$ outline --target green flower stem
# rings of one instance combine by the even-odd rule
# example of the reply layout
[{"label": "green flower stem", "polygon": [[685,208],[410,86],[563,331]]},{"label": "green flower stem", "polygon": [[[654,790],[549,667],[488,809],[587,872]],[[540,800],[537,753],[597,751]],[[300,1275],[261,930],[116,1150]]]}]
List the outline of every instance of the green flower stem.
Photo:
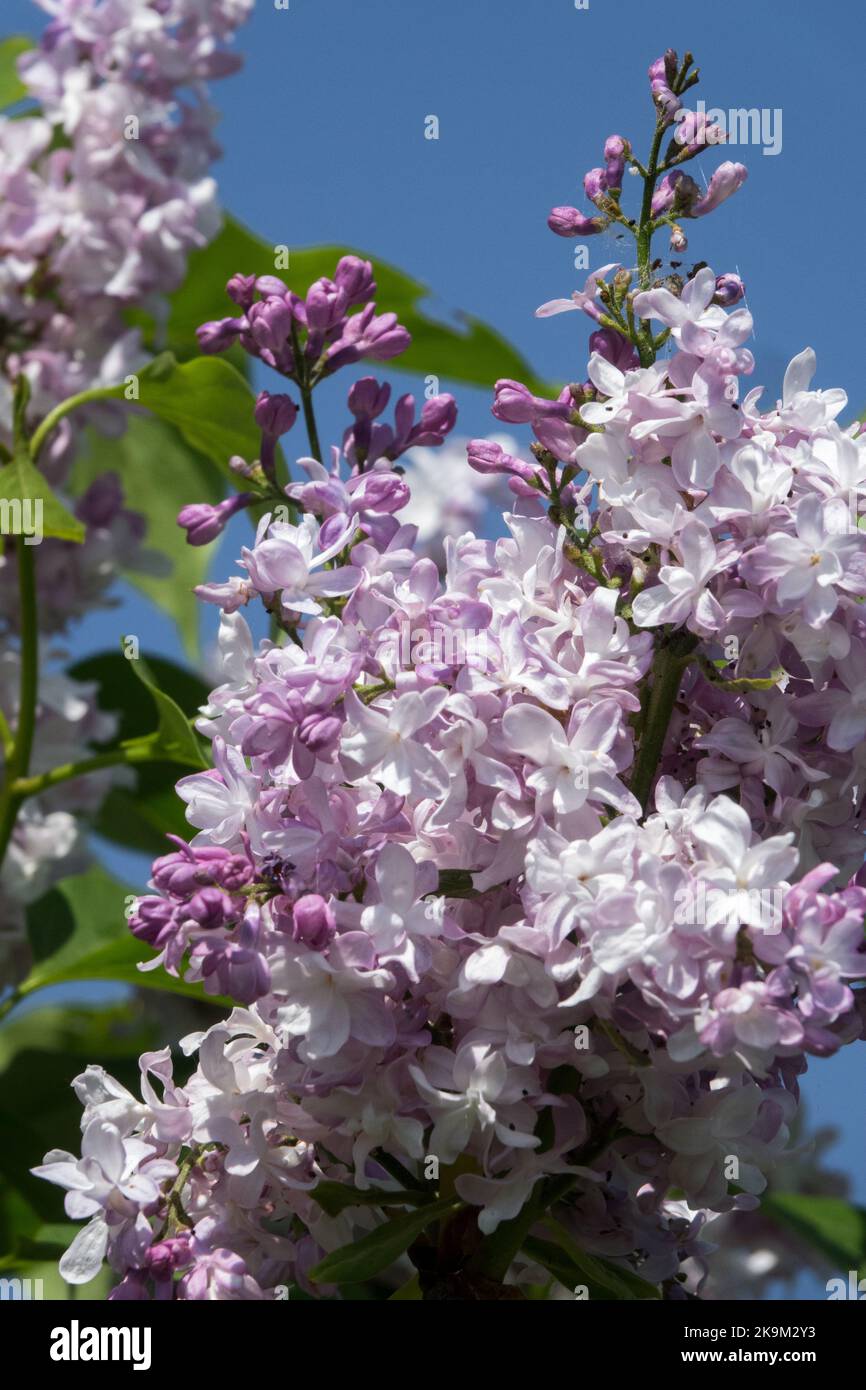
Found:
[{"label": "green flower stem", "polygon": [[312,386],[307,365],[302,353],[297,328],[293,321],[291,332],[298,386],[300,391],[303,413],[312,457],[321,463],[323,459],[312,400]]},{"label": "green flower stem", "polygon": [[[651,245],[654,226],[652,214],[652,201],[659,170],[659,156],[666,127],[661,117],[658,117],[645,175],[642,203],[636,236],[638,269],[638,287],[640,291],[647,291],[651,285]],[[636,344],[642,366],[647,367],[655,361],[656,353],[651,327],[647,320],[642,320],[638,331]]]},{"label": "green flower stem", "polygon": [[104,400],[109,392],[103,387],[90,389],[68,398],[60,403],[44,417],[34,432],[30,442],[30,453],[32,460],[36,462],[45,440],[64,417],[79,407],[95,401]]},{"label": "green flower stem", "polygon": [[646,703],[646,712],[643,718],[641,736],[631,781],[631,790],[640,802],[645,814],[683,672],[690,662],[698,640],[694,635],[680,630],[668,638],[663,638],[656,651]]},{"label": "green flower stem", "polygon": [[21,622],[21,645],[18,717],[13,749],[8,754],[6,779],[0,799],[0,865],[2,865],[14,827],[20,799],[13,793],[13,784],[28,773],[35,730],[39,672],[39,664],[35,566],[33,548],[25,544],[25,537],[18,537],[16,541],[19,579]]},{"label": "green flower stem", "polygon": [[57,785],[105,768],[122,765],[130,766],[166,758],[166,754],[157,749],[155,744],[142,740],[142,742],[104,751],[89,758],[59,766],[46,773],[33,777],[16,779],[11,786],[12,796],[19,802],[27,798],[44,792]]}]

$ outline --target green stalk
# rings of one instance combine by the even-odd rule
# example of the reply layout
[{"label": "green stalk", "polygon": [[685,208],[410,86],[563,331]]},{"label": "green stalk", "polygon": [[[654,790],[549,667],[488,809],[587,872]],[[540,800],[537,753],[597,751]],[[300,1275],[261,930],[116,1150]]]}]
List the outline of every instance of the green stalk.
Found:
[{"label": "green stalk", "polygon": [[108,388],[100,387],[86,390],[61,402],[47,414],[34,431],[29,448],[31,458],[35,463],[46,439],[61,420],[72,411],[91,402],[105,400],[110,393]]},{"label": "green stalk", "polygon": [[668,639],[663,639],[655,654],[640,741],[631,781],[631,790],[640,802],[645,815],[651,790],[663,749],[671,716],[683,673],[692,658],[691,654],[697,644],[697,637],[681,630]]},{"label": "green stalk", "polygon": [[[658,117],[644,180],[643,196],[637,234],[636,233],[639,291],[647,291],[651,285],[651,246],[653,230],[652,201],[656,183],[661,145],[666,127]],[[645,367],[654,363],[656,354],[649,321],[643,320],[637,335],[637,344],[641,365]]]},{"label": "green stalk", "polygon": [[307,364],[302,354],[297,327],[293,321],[291,332],[297,379],[311,454],[320,464],[323,460],[312,399],[312,391]]},{"label": "green stalk", "polygon": [[24,536],[16,539],[22,624],[21,629],[21,655],[18,718],[14,746],[8,758],[5,783],[0,799],[0,865],[2,865],[15,824],[19,801],[13,792],[13,783],[28,773],[35,730],[39,672],[35,564],[32,547],[26,545]]},{"label": "green stalk", "polygon": [[10,793],[17,802],[42,793],[57,785],[105,768],[121,765],[131,766],[154,760],[160,755],[143,741],[133,746],[106,750],[91,757],[59,766],[46,773],[29,778],[19,777],[12,784]]}]

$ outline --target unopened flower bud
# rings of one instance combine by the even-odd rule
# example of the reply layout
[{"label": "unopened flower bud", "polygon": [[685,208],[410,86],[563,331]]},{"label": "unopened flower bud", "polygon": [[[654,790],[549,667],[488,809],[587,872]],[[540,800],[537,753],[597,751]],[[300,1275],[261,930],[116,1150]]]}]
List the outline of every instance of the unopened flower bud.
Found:
[{"label": "unopened flower bud", "polygon": [[376,378],[369,376],[360,379],[353,384],[348,393],[348,403],[349,409],[356,419],[372,420],[380,416],[387,406],[391,393],[391,387],[387,383],[380,385]]},{"label": "unopened flower bud", "polygon": [[262,392],[258,395],[254,409],[254,416],[256,423],[264,434],[277,438],[288,432],[294,426],[298,413],[298,407],[287,394]]},{"label": "unopened flower bud", "polygon": [[605,168],[595,168],[588,171],[584,177],[584,190],[590,201],[597,202],[607,191],[608,187]]},{"label": "unopened flower bud", "polygon": [[311,949],[320,951],[326,948],[336,929],[336,922],[333,911],[324,898],[317,894],[307,894],[296,901],[293,908],[293,924],[292,935],[294,940],[302,942]]},{"label": "unopened flower bud", "polygon": [[250,333],[255,342],[259,347],[278,352],[288,339],[291,330],[292,320],[291,310],[283,298],[276,296],[269,297],[253,305],[247,315]]},{"label": "unopened flower bud", "polygon": [[344,293],[349,307],[368,302],[375,294],[377,286],[373,276],[373,269],[371,263],[350,255],[341,258],[335,270],[334,281]]},{"label": "unopened flower bud", "polygon": [[727,273],[716,277],[716,289],[713,299],[714,303],[725,308],[729,308],[743,298],[745,294],[745,285],[738,275],[731,273]]},{"label": "unopened flower bud", "polygon": [[233,515],[247,506],[254,500],[252,494],[238,493],[216,505],[208,504],[191,504],[182,508],[177,518],[178,524],[187,531],[187,543],[194,546],[207,544],[221,534],[225,526]]},{"label": "unopened flower bud", "polygon": [[249,309],[254,301],[256,289],[256,277],[252,275],[245,275],[237,273],[227,282],[226,291],[229,297],[245,311]]},{"label": "unopened flower bud", "polygon": [[574,237],[580,235],[591,235],[602,231],[605,224],[601,218],[587,217],[574,207],[564,206],[554,208],[548,216],[548,227],[556,234],[563,237]]}]

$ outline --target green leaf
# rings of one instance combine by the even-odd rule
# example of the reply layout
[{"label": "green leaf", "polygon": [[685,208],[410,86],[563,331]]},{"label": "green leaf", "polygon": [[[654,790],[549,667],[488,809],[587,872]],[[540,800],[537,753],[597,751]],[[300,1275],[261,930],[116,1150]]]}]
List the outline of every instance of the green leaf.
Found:
[{"label": "green leaf", "polygon": [[149,762],[135,766],[137,785],[134,789],[117,787],[111,789],[91,822],[95,832],[112,843],[147,854],[152,858],[169,850],[166,837],[171,833],[185,840],[190,836],[190,826],[184,815],[184,804],[173,789],[178,776],[177,764]]},{"label": "green leaf", "polygon": [[18,75],[17,58],[34,47],[32,40],[24,36],[12,36],[0,42],[0,110],[28,97],[29,93]]},{"label": "green leaf", "polygon": [[866,1208],[853,1205],[838,1197],[796,1194],[781,1192],[764,1197],[761,1203],[761,1215],[769,1217],[792,1232],[808,1245],[822,1254],[836,1270],[843,1274],[853,1269],[866,1278]]},{"label": "green leaf", "polygon": [[348,1208],[364,1206],[418,1206],[432,1204],[433,1198],[421,1191],[398,1190],[394,1191],[368,1190],[362,1191],[349,1185],[327,1180],[320,1182],[309,1194],[329,1216],[336,1216]]},{"label": "green leaf", "polygon": [[528,1235],[523,1241],[522,1252],[545,1269],[566,1289],[573,1290],[581,1283],[586,1283],[590,1299],[605,1298],[609,1295],[599,1285],[590,1285],[582,1275],[574,1263],[556,1243]]},{"label": "green leaf", "polygon": [[659,1289],[629,1270],[620,1267],[603,1258],[592,1255],[580,1248],[563,1226],[553,1218],[547,1217],[544,1222],[553,1235],[561,1255],[567,1262],[562,1271],[568,1270],[570,1281],[566,1286],[586,1285],[591,1298],[604,1298],[610,1300],[634,1300],[657,1299],[661,1297]]},{"label": "green leaf", "polygon": [[[172,352],[163,352],[135,374],[136,390],[131,396],[129,379],[114,386],[88,389],[59,403],[45,418],[34,433],[30,450],[37,459],[43,445],[61,419],[73,411],[100,401],[117,401],[144,408],[177,429],[190,447],[215,462],[231,476],[228,464],[231,457],[238,454],[248,459],[256,458],[259,450],[260,435],[253,418],[254,397],[244,376],[226,360],[214,357],[200,357],[179,364]],[[159,476],[159,463],[154,459],[154,475]]]},{"label": "green leaf", "polygon": [[192,590],[206,580],[214,545],[190,546],[176,516],[182,507],[191,502],[218,503],[226,493],[224,477],[208,458],[189,446],[177,428],[152,415],[130,415],[124,436],[110,440],[89,429],[83,448],[78,455],[69,488],[78,497],[97,477],[114,470],[120,477],[126,506],[146,518],[145,546],[166,556],[167,573],[154,575],[137,569],[124,569],[124,577],[174,620],[191,661],[198,662],[200,605]]},{"label": "green leaf", "polygon": [[[139,404],[178,430],[190,447],[223,467],[231,478],[227,463],[234,454],[252,460],[258,456],[261,436],[253,418],[254,395],[244,377],[228,362],[218,357],[199,357],[180,363],[170,351],[161,354],[139,372]],[[126,386],[120,385],[99,394],[109,399],[125,400]]]},{"label": "green leaf", "polygon": [[185,983],[161,969],[141,972],[137,964],[148,958],[148,947],[130,935],[123,913],[135,893],[114,879],[97,866],[82,875],[67,878],[27,910],[27,927],[35,962],[19,990],[24,997],[47,986],[75,981],[107,980],[181,995],[231,1008],[230,1001],[205,994],[202,985]]},{"label": "green leaf", "polygon": [[[86,529],[66,508],[55,495],[44,476],[24,451],[18,450],[10,462],[0,468],[0,501],[6,500],[11,503],[40,502],[42,511],[41,530],[43,535],[73,542],[83,542]],[[26,532],[30,534],[27,512],[23,516]],[[20,534],[21,508],[15,522]],[[4,532],[9,533],[6,529],[7,519],[4,515]]]},{"label": "green leaf", "polygon": [[203,753],[198,737],[185,714],[172,697],[160,689],[143,658],[132,658],[129,663],[138,679],[149,691],[156,705],[158,720],[156,735],[129,741],[130,744],[152,742],[156,757],[161,755],[164,759],[203,769],[208,765]]},{"label": "green leaf", "polygon": [[[151,732],[154,724],[154,699],[148,685],[132,679],[129,668],[134,663],[116,650],[98,652],[67,667],[67,674],[76,680],[95,684],[99,709],[117,715],[119,719],[116,739],[122,741],[138,738]],[[146,662],[152,680],[162,693],[170,697],[187,718],[191,718],[207,699],[208,688],[197,674],[164,657],[151,655]]]},{"label": "green leaf", "polygon": [[430,1223],[440,1216],[456,1209],[459,1203],[450,1198],[441,1198],[416,1211],[404,1214],[384,1223],[355,1242],[331,1252],[309,1273],[312,1282],[344,1284],[364,1281],[383,1271],[401,1256]]},{"label": "green leaf", "polygon": [[[98,834],[112,842],[153,856],[167,852],[166,836],[171,833],[187,839],[190,832],[183,803],[175,792],[179,766],[173,762],[150,761],[134,767],[135,786],[111,788],[91,823]],[[67,673],[75,679],[96,684],[99,709],[120,715],[117,741],[136,739],[152,731],[154,723],[154,703],[148,687],[131,676],[129,669],[131,662],[117,651],[99,653],[74,664]],[[148,665],[160,690],[170,696],[187,716],[191,718],[207,698],[208,688],[194,673],[164,658],[148,657]]]},{"label": "green leaf", "polygon": [[454,314],[454,322],[442,322],[429,315],[421,306],[431,293],[426,285],[369,253],[338,245],[290,250],[288,270],[275,270],[274,247],[228,216],[222,231],[208,246],[191,254],[186,282],[172,297],[166,345],[183,359],[199,352],[194,330],[203,322],[224,316],[230,310],[223,288],[234,272],[275,275],[283,279],[301,296],[315,279],[332,275],[337,262],[342,255],[355,254],[372,261],[377,283],[377,303],[381,312],[395,312],[412,335],[412,344],[395,364],[401,370],[426,376],[431,374],[488,389],[500,377],[521,379],[534,393],[547,394],[553,389],[538,377],[522,356],[496,331],[469,314]]},{"label": "green leaf", "polygon": [[421,1301],[423,1297],[420,1285],[419,1275],[415,1274],[405,1283],[389,1296],[389,1301]]}]

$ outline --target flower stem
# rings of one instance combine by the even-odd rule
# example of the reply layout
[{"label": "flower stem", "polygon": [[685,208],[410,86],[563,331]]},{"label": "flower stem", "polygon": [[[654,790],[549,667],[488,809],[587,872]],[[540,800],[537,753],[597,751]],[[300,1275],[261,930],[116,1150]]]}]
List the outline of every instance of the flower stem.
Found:
[{"label": "flower stem", "polygon": [[310,382],[308,365],[302,354],[297,328],[293,321],[291,332],[295,362],[296,378],[300,393],[305,423],[312,457],[321,463],[323,459],[312,400],[312,387]]},{"label": "flower stem", "polygon": [[[658,171],[660,150],[665,128],[662,118],[658,117],[644,179],[643,197],[636,237],[638,269],[638,284],[641,291],[647,291],[651,285],[651,245],[653,230],[652,202]],[[637,336],[637,344],[641,365],[645,367],[651,365],[655,360],[656,355],[652,332],[648,320],[642,320]]]},{"label": "flower stem", "polygon": [[159,753],[143,741],[139,744],[107,750],[76,762],[67,763],[38,776],[27,778],[18,778],[12,783],[11,792],[14,799],[19,801],[46,791],[59,784],[102,769],[120,765],[130,766],[159,758]]},{"label": "flower stem", "polygon": [[656,652],[652,670],[652,681],[646,699],[646,712],[643,716],[641,736],[631,781],[631,790],[640,802],[645,816],[651,790],[663,749],[670,720],[683,672],[690,661],[698,640],[694,635],[680,630],[668,638],[663,638]]},{"label": "flower stem", "polygon": [[84,391],[62,401],[47,414],[34,431],[30,444],[30,453],[32,460],[36,462],[44,442],[54,429],[65,416],[81,406],[106,399],[110,391],[104,387],[95,387]]},{"label": "flower stem", "polygon": [[16,541],[19,581],[21,618],[21,643],[18,715],[14,746],[9,754],[6,779],[0,799],[0,865],[2,865],[14,827],[20,799],[14,794],[13,783],[28,773],[35,730],[39,672],[35,566],[33,549],[25,544],[25,537],[18,537]]}]

